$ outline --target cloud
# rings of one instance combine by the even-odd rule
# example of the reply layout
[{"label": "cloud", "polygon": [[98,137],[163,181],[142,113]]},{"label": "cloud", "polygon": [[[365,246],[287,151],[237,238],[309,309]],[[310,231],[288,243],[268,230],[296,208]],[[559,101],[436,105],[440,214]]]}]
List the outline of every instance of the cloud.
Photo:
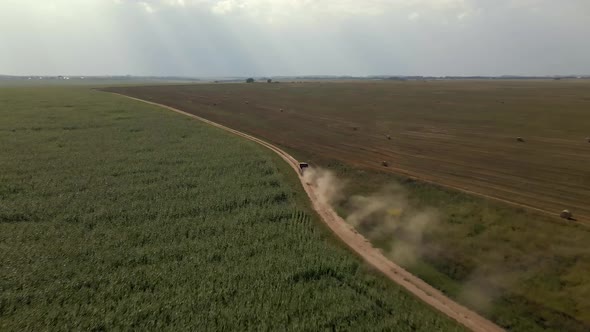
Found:
[{"label": "cloud", "polygon": [[[469,3],[464,0],[335,0],[314,1],[310,0],[149,0],[140,3],[147,3],[154,8],[165,6],[207,9],[216,14],[222,15],[233,14],[245,15],[258,18],[311,16],[318,17],[351,17],[383,15],[393,11],[423,9],[434,11],[449,11],[469,8]],[[138,2],[135,0],[113,0],[119,3],[124,2]]]},{"label": "cloud", "polygon": [[151,14],[155,13],[156,9],[149,3],[144,1],[142,1],[138,3],[147,13]]},{"label": "cloud", "polygon": [[372,74],[479,75],[523,74],[528,75],[590,73],[590,46],[586,41],[590,31],[590,0],[553,1],[547,0],[212,0],[56,0],[47,1],[26,0],[0,0],[0,25],[3,50],[0,54],[0,73],[77,74],[118,74],[226,76],[324,74],[368,75]]},{"label": "cloud", "polygon": [[420,16],[421,15],[417,12],[413,12],[409,14],[408,17],[409,20],[417,20]]},{"label": "cloud", "polygon": [[227,0],[222,0],[224,1],[219,1],[213,5],[212,4],[211,10],[213,13],[222,15],[227,14],[233,11],[237,8],[237,5],[233,2],[235,1]]}]

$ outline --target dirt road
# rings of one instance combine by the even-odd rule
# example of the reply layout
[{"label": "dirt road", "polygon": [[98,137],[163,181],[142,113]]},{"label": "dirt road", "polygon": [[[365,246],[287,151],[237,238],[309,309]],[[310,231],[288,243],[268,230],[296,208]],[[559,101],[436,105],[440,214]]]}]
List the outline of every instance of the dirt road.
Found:
[{"label": "dirt road", "polygon": [[[426,303],[473,331],[481,332],[504,331],[503,329],[471,310],[455,302],[431,286],[388,259],[366,239],[340,217],[336,213],[329,205],[321,203],[318,199],[313,186],[309,185],[300,177],[301,182],[310,199],[315,210],[334,233],[348,246],[372,266],[380,271],[390,279]],[[290,155],[277,147],[262,140],[189,113],[164,105],[140,99],[118,94],[118,95],[138,101],[157,106],[188,116],[255,142],[275,152],[280,156],[299,174],[298,161]]]}]

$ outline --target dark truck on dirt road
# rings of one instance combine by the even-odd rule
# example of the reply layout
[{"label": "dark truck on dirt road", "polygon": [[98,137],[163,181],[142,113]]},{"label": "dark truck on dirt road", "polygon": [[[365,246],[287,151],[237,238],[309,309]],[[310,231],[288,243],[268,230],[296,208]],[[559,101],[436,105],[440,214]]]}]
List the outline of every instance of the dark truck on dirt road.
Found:
[{"label": "dark truck on dirt road", "polygon": [[303,175],[304,174],[304,170],[308,168],[309,168],[309,167],[308,163],[303,162],[299,162],[299,167],[300,175]]}]

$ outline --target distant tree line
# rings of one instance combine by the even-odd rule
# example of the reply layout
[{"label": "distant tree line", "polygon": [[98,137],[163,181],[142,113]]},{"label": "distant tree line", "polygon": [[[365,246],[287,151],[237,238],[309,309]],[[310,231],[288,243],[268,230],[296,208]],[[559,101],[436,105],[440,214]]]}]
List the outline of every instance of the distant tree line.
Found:
[{"label": "distant tree line", "polygon": [[[253,78],[248,78],[247,80],[246,78],[246,83],[254,83],[255,81],[255,79]],[[269,83],[273,83],[273,80],[270,78],[269,78],[265,80],[267,81],[265,82]]]}]

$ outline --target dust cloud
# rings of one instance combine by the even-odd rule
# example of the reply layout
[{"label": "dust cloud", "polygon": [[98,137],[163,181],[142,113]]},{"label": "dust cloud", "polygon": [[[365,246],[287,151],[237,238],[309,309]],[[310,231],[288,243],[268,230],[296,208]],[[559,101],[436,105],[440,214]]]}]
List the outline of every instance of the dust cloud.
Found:
[{"label": "dust cloud", "polygon": [[470,274],[466,280],[462,282],[460,291],[457,297],[459,301],[481,313],[490,313],[493,308],[494,301],[502,297],[503,293],[503,289],[509,288],[518,282],[518,277],[519,271],[515,269],[510,269],[497,264],[489,264],[485,266],[479,266]]},{"label": "dust cloud", "polygon": [[318,199],[322,204],[327,204],[332,206],[343,199],[344,199],[344,189],[346,185],[346,181],[341,180],[336,177],[333,172],[320,168],[315,167],[306,169],[303,175],[305,182],[313,185]]},{"label": "dust cloud", "polygon": [[[306,183],[314,186],[320,201],[324,204],[328,204],[335,208],[343,218],[377,247],[382,249],[384,254],[397,263],[406,267],[410,267],[426,255],[430,258],[437,256],[439,249],[429,238],[436,236],[437,229],[440,225],[440,215],[436,209],[429,207],[420,207],[412,203],[406,190],[399,184],[391,184],[383,187],[380,191],[368,194],[347,196],[345,188],[348,182],[338,178],[333,172],[320,168],[313,167],[306,170],[304,176]],[[504,271],[498,266],[479,266],[461,282],[458,298],[461,302],[481,312],[488,312],[494,302],[500,295],[502,291],[493,285],[508,285],[514,282],[511,277],[509,271]]]},{"label": "dust cloud", "polygon": [[462,285],[458,298],[460,302],[465,303],[469,306],[480,312],[488,312],[492,305],[493,301],[496,297],[494,289],[488,282],[488,278],[483,274],[483,270],[481,270],[473,273]]},{"label": "dust cloud", "polygon": [[356,195],[348,197],[345,192],[347,181],[340,180],[333,172],[320,168],[313,167],[305,171],[304,177],[306,182],[314,186],[322,203],[329,204],[337,209],[347,222],[353,226],[373,243],[384,250],[385,254],[394,261],[405,266],[413,264],[428,250],[430,254],[433,249],[424,245],[424,239],[437,228],[439,217],[437,211],[432,208],[419,208],[410,204],[406,191],[400,184],[392,184],[384,187],[378,192],[366,195]]}]

